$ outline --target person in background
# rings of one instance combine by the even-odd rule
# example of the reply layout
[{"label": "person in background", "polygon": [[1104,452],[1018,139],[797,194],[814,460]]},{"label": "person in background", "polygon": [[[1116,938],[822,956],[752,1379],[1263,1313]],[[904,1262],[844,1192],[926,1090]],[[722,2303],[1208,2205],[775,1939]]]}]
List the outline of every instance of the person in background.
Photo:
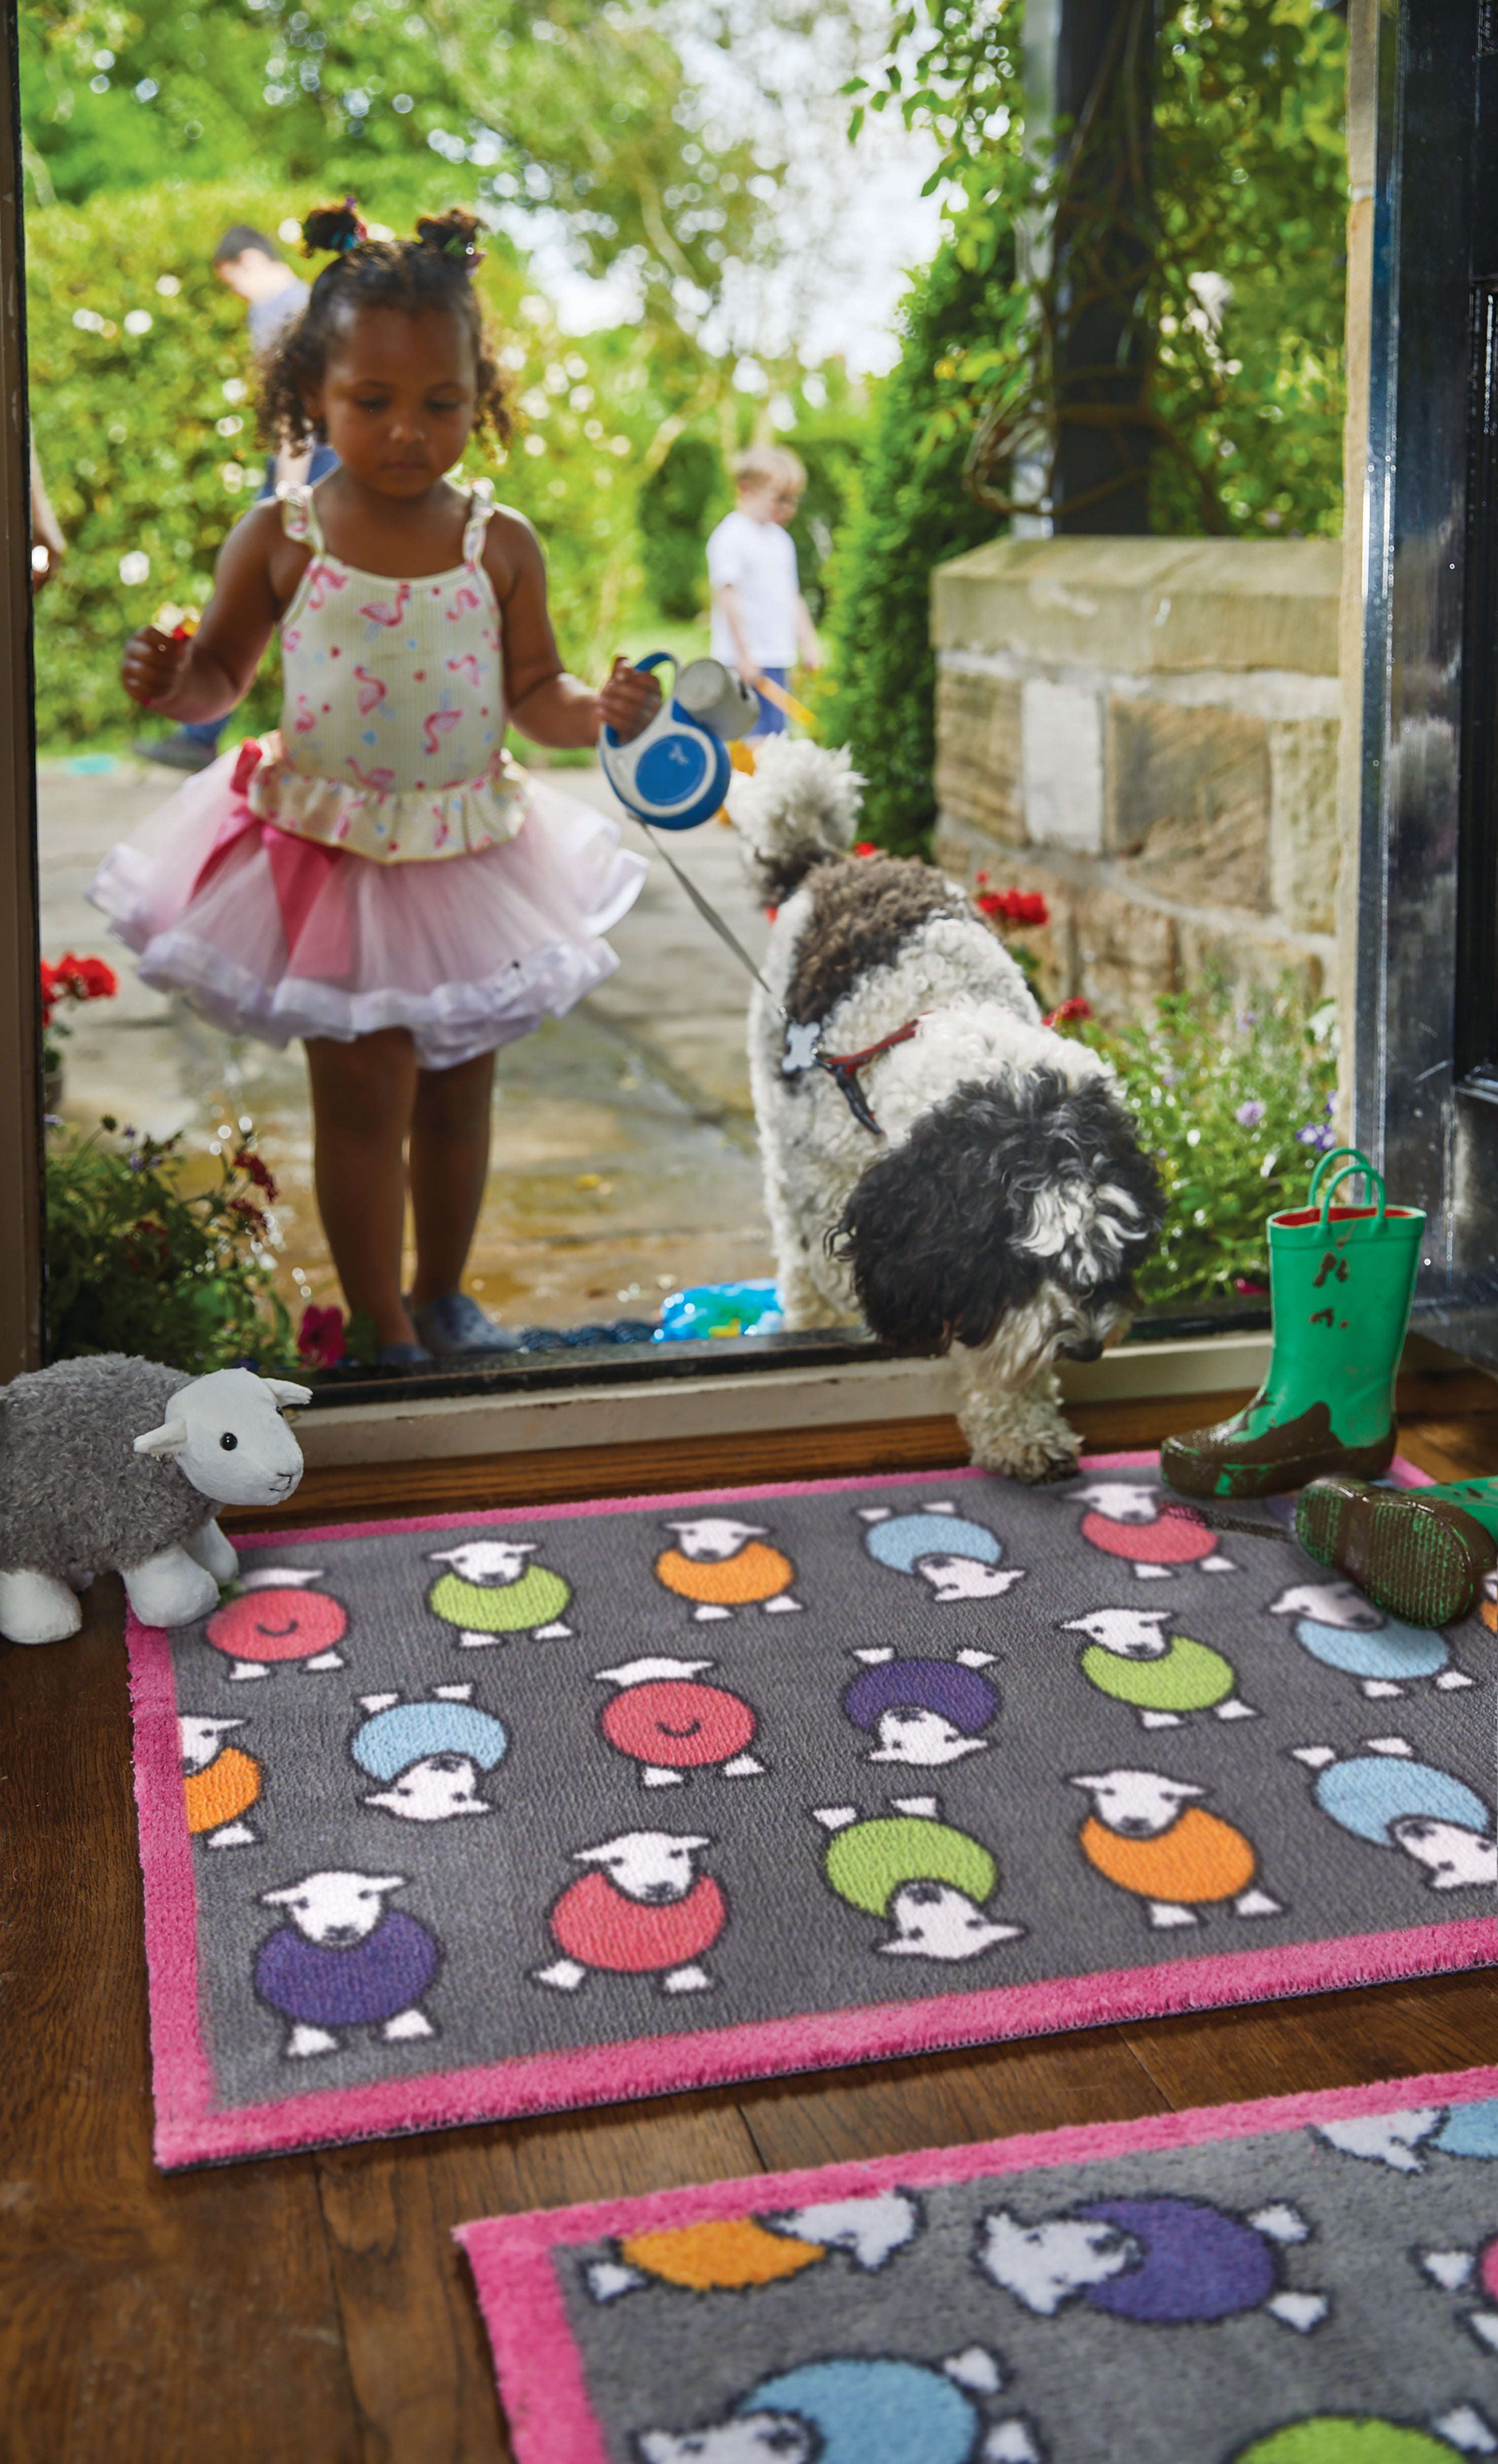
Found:
[{"label": "person in background", "polygon": [[711,654],[733,669],[758,697],[761,712],[753,736],[785,732],[785,711],[761,690],[767,681],[784,694],[796,659],[813,670],[821,664],[820,646],[799,585],[795,548],[788,534],[806,486],[806,473],[798,458],[786,449],[771,445],[749,447],[731,459],[738,506],[720,522],[707,539],[706,556],[712,593]]},{"label": "person in background", "polygon": [[31,568],[33,593],[40,590],[55,572],[66,552],[66,541],[48,495],[33,442],[31,453]]},{"label": "person in background", "polygon": [[[309,288],[283,259],[274,242],[251,226],[233,226],[221,239],[211,259],[216,275],[247,304],[250,344],[257,366],[272,352],[284,330],[301,318],[310,297]],[[199,772],[214,760],[225,720],[184,725],[164,738],[141,739],[132,747],[139,756],[174,769]],[[337,467],[337,456],[326,445],[317,445],[309,455],[268,454],[262,497],[273,495],[278,486],[315,484]]]}]

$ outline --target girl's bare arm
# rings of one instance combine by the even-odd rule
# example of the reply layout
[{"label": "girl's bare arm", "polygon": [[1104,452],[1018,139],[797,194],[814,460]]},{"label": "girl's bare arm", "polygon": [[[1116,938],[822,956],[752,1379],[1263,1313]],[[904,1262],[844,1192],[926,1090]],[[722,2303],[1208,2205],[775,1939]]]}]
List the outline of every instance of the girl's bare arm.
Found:
[{"label": "girl's bare arm", "polygon": [[625,739],[640,732],[659,704],[660,693],[655,681],[618,657],[602,689],[596,693],[563,669],[547,605],[545,562],[532,524],[509,509],[499,509],[488,526],[484,561],[500,604],[507,698],[512,722],[534,742],[558,749],[592,747],[605,720]]},{"label": "girl's bare arm", "polygon": [[282,608],[287,605],[311,551],[285,537],[279,505],[273,502],[258,505],[238,523],[226,541],[217,563],[214,591],[197,632],[186,642],[170,639],[150,626],[132,635],[121,659],[121,677],[127,693],[141,706],[183,722],[211,720],[227,715],[247,693]]}]

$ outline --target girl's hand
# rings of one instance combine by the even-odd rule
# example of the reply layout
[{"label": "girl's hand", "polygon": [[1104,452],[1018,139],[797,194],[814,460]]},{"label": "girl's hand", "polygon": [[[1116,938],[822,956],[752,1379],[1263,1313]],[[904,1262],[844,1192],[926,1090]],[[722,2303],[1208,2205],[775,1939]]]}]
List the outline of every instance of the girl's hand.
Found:
[{"label": "girl's hand", "polygon": [[128,694],[140,706],[146,709],[158,708],[170,697],[189,651],[189,642],[168,638],[154,627],[138,629],[129,639],[121,659],[121,680]]},{"label": "girl's hand", "polygon": [[654,674],[641,671],[622,656],[615,657],[609,676],[597,698],[600,720],[612,727],[622,741],[629,741],[648,725],[661,706],[662,693]]}]

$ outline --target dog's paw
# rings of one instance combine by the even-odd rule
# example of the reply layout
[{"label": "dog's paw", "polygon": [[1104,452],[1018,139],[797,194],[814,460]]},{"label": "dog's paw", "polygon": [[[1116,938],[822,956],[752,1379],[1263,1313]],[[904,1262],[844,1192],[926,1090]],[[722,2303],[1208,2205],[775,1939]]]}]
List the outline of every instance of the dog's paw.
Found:
[{"label": "dog's paw", "polygon": [[959,1419],[975,1462],[980,1467],[1031,1485],[1057,1483],[1072,1478],[1076,1471],[1081,1441],[1048,1397],[1033,1390],[996,1390],[989,1388],[968,1393],[960,1406]]},{"label": "dog's paw", "polygon": [[1079,1445],[1075,1443],[1064,1449],[1037,1444],[1028,1446],[1005,1460],[982,1459],[982,1467],[1031,1485],[1056,1484],[1071,1480],[1076,1473],[1080,1450]]}]

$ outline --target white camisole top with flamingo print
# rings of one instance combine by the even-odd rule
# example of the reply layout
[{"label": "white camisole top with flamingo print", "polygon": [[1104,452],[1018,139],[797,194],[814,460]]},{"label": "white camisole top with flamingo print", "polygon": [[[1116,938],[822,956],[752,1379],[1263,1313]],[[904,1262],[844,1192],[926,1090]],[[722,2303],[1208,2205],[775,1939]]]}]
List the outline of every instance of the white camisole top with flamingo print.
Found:
[{"label": "white camisole top with flamingo print", "polygon": [[527,816],[530,781],[503,749],[506,723],[500,610],[482,559],[486,527],[494,510],[488,482],[471,490],[459,566],[440,574],[398,581],[367,573],[329,554],[312,489],[282,490],[285,532],[314,548],[311,560],[280,625],[284,685],[281,733],[264,740],[264,757],[245,789],[255,814],[289,832],[382,863],[434,861],[491,848],[514,836]]}]

